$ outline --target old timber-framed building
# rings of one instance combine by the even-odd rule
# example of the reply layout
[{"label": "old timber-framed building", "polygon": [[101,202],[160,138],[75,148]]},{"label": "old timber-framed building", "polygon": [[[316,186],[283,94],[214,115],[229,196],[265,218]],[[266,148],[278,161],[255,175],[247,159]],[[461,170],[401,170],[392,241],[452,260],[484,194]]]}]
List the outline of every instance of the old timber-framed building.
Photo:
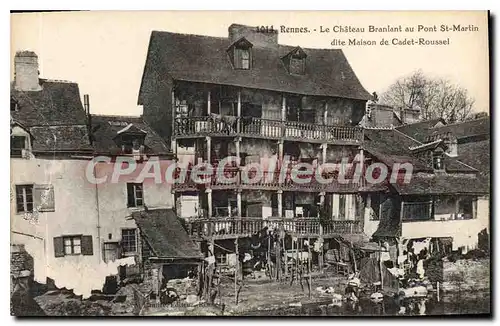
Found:
[{"label": "old timber-framed building", "polygon": [[[345,156],[352,165],[355,157],[362,158],[363,129],[358,126],[365,112],[366,102],[372,97],[362,86],[341,50],[331,49],[311,49],[278,44],[278,33],[259,33],[252,27],[234,24],[229,27],[229,36],[225,38],[160,32],[152,32],[140,90],[138,104],[143,105],[143,118],[170,143],[178,161],[190,166],[202,162],[216,166],[220,160],[228,156],[237,157],[236,164],[223,170],[237,179],[236,184],[226,184],[216,180],[202,186],[187,182],[173,185],[178,216],[192,221],[191,228],[199,229],[203,239],[231,239],[249,235],[276,221],[287,232],[297,237],[312,238],[362,233],[363,207],[358,193],[359,183],[340,184],[335,182],[325,186],[318,183],[297,184],[290,182],[279,183],[270,168],[274,163],[280,165],[286,156],[294,163],[306,162],[315,165],[326,163],[339,163]],[[256,163],[265,168],[260,182],[250,184],[243,182],[243,166]],[[329,225],[320,226],[318,208],[320,203],[326,207]]]}]

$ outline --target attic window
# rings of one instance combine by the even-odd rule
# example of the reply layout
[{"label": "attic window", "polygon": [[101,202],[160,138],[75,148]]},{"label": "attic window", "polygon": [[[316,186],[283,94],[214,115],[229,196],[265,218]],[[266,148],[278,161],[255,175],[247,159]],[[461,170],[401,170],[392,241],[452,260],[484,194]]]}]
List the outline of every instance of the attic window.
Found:
[{"label": "attic window", "polygon": [[444,170],[443,152],[433,152],[432,155],[432,161],[434,170]]},{"label": "attic window", "polygon": [[284,57],[283,56],[283,60],[285,64],[288,68],[289,73],[292,74],[299,75],[303,75],[305,74],[306,54],[300,47],[296,47]]},{"label": "attic window", "polygon": [[289,69],[291,74],[303,75],[305,72],[305,58],[301,58],[293,56],[290,59],[290,65]]},{"label": "attic window", "polygon": [[243,37],[231,45],[231,47],[227,50],[231,58],[234,69],[245,70],[250,70],[252,67],[252,43],[247,40],[247,39]]},{"label": "attic window", "polygon": [[250,49],[236,48],[235,51],[235,67],[236,69],[249,70],[251,65],[251,56]]}]

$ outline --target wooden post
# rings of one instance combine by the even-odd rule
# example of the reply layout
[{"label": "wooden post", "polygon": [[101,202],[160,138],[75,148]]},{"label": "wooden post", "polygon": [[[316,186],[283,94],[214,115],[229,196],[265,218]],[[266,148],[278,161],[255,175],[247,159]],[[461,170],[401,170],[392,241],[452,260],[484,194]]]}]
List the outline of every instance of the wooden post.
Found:
[{"label": "wooden post", "polygon": [[283,251],[284,269],[285,280],[288,276],[288,265],[287,252],[286,248],[285,237],[282,238]]},{"label": "wooden post", "polygon": [[241,107],[241,90],[238,90],[237,97],[237,132],[239,135],[241,126],[240,128]]},{"label": "wooden post", "polygon": [[207,199],[208,208],[207,217],[210,218],[212,217],[212,190],[210,189],[206,189]]},{"label": "wooden post", "polygon": [[308,286],[309,294],[309,298],[311,298],[312,277],[312,265],[311,248],[310,250],[311,245],[310,238],[308,238],[308,265],[309,279]]},{"label": "wooden post", "polygon": [[242,216],[242,204],[241,189],[237,189],[237,203],[238,217],[241,218]]},{"label": "wooden post", "polygon": [[278,213],[278,217],[281,218],[282,218],[283,214],[282,203],[282,195],[283,191],[281,190],[277,190],[277,201],[278,209],[277,207]]},{"label": "wooden post", "polygon": [[235,299],[235,303],[237,306],[238,302],[238,288],[239,268],[240,263],[239,258],[239,254],[238,239],[237,237],[234,241],[235,245],[236,259],[235,273],[234,277],[234,281]]},{"label": "wooden post", "polygon": [[[172,136],[172,144],[175,140],[175,136],[176,132],[175,128],[176,124],[175,122],[176,118],[176,108],[175,93],[174,89],[172,89],[171,94],[171,106],[172,128],[172,132],[174,136],[173,138]],[[173,146],[172,147],[173,149]]]},{"label": "wooden post", "polygon": [[379,243],[380,248],[379,257],[379,266],[380,272],[381,288],[383,292],[383,263],[381,258],[382,254],[382,244],[380,240]]},{"label": "wooden post", "polygon": [[438,303],[440,300],[440,283],[438,280],[436,284],[437,299]]},{"label": "wooden post", "polygon": [[209,117],[211,113],[211,92],[210,89],[207,93],[207,113]]}]

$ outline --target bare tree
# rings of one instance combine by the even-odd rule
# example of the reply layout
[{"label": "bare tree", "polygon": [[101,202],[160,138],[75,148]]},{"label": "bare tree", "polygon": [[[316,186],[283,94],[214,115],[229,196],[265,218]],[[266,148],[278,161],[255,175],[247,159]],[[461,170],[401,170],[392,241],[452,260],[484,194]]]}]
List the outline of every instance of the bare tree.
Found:
[{"label": "bare tree", "polygon": [[420,69],[410,75],[400,78],[393,84],[380,97],[380,102],[386,104],[399,108],[420,110],[422,119],[427,120],[437,118],[442,118],[446,121],[451,123],[465,120],[470,115],[475,101],[469,95],[467,90],[445,79],[440,78],[436,79],[425,76]]}]

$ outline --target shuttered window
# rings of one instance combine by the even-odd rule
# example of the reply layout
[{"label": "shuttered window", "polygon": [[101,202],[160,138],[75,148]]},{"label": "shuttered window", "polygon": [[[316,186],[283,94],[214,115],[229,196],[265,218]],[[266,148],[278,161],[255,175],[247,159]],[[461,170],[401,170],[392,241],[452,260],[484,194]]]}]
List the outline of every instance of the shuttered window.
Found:
[{"label": "shuttered window", "polygon": [[140,183],[127,183],[127,203],[128,207],[139,207],[143,206],[143,185]]},{"label": "shuttered window", "polygon": [[53,240],[54,244],[54,251],[55,257],[62,257],[70,255],[93,255],[93,242],[92,236],[86,235],[72,235],[68,236],[55,237]]}]

